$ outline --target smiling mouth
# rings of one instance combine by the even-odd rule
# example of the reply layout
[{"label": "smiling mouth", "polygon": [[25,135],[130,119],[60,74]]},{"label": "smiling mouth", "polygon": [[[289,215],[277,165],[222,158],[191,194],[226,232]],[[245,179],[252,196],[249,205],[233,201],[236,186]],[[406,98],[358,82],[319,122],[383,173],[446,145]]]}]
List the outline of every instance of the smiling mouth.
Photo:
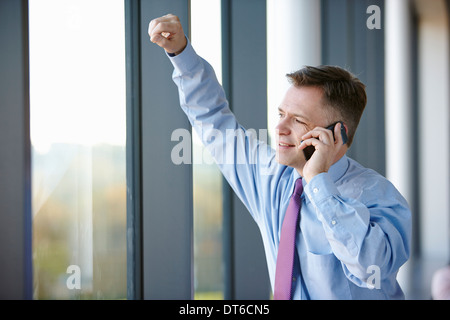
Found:
[{"label": "smiling mouth", "polygon": [[295,147],[295,145],[283,143],[280,142],[278,145],[281,147]]}]

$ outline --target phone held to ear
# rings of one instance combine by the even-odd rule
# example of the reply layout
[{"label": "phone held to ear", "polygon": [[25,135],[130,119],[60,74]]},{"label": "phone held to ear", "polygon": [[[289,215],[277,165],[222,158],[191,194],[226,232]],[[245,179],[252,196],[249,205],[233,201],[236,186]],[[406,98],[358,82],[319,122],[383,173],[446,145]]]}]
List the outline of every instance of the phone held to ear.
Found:
[{"label": "phone held to ear", "polygon": [[[334,129],[336,124],[339,123],[341,124],[341,134],[343,142],[343,144],[346,144],[348,140],[348,139],[344,125],[342,121],[339,121],[325,128],[332,131],[333,133],[333,139],[334,137]],[[303,149],[304,154],[307,161],[310,159],[315,150],[315,147],[311,145]]]}]

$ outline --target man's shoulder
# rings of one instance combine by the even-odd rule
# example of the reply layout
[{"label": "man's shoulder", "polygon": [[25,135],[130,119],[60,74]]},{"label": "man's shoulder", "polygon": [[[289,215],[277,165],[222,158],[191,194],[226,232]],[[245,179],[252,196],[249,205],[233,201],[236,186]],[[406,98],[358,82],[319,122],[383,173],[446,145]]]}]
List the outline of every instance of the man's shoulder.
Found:
[{"label": "man's shoulder", "polygon": [[400,193],[398,191],[391,181],[390,181],[384,176],[375,170],[364,166],[355,160],[348,157],[349,165],[346,174],[341,178],[340,183],[343,189],[353,194],[354,196],[359,195],[359,197],[380,197],[393,196]]},{"label": "man's shoulder", "polygon": [[362,180],[373,179],[383,181],[388,181],[387,178],[375,170],[371,168],[366,167],[357,161],[349,157],[348,158],[348,169],[345,176],[343,176],[347,179],[351,178],[354,179],[364,179]]}]

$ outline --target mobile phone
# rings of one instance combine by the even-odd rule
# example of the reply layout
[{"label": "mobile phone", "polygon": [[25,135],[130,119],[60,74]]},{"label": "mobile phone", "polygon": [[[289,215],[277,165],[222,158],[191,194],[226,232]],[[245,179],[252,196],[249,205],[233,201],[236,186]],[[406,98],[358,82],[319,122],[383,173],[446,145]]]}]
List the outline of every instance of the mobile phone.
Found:
[{"label": "mobile phone", "polygon": [[[342,135],[343,144],[346,144],[348,140],[348,135],[347,137],[346,131],[344,125],[342,121],[339,121],[325,128],[332,131],[333,133],[333,139],[334,137],[334,128],[337,123],[340,123],[341,125],[341,137]],[[304,149],[303,150],[305,157],[306,160],[308,161],[311,157],[315,150],[315,147],[311,145],[312,146],[309,146]]]}]

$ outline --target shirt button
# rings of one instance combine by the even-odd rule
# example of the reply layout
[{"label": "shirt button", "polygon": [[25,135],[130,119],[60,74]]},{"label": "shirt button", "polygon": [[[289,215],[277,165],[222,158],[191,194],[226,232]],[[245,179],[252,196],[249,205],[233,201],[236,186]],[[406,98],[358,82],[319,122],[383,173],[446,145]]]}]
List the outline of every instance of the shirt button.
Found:
[{"label": "shirt button", "polygon": [[318,193],[319,191],[319,189],[318,188],[314,188],[313,191],[314,193]]},{"label": "shirt button", "polygon": [[295,282],[296,280],[295,276],[294,278],[293,276],[292,281]]},{"label": "shirt button", "polygon": [[336,220],[333,220],[331,221],[332,225],[336,225],[337,221],[336,223]]}]

